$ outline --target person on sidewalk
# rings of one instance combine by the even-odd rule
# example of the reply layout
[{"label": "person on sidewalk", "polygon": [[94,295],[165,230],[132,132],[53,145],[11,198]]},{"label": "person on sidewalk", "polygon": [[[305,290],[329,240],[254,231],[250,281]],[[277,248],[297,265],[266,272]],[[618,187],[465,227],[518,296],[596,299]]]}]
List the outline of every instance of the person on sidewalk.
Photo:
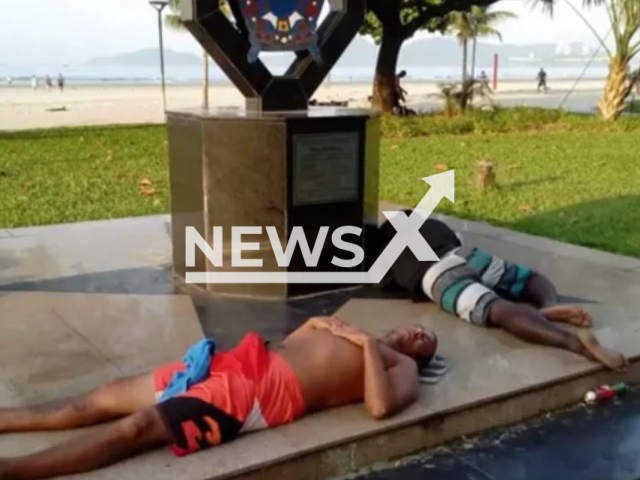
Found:
[{"label": "person on sidewalk", "polygon": [[[473,246],[463,246],[458,234],[441,221],[428,218],[418,230],[440,259],[439,261],[419,261],[410,249],[406,248],[397,259],[381,283],[382,288],[400,288],[406,291],[416,300],[432,300],[445,311],[458,316],[474,326],[499,328],[525,341],[564,349],[601,363],[613,370],[624,370],[628,365],[628,361],[622,354],[603,347],[588,329],[593,321],[585,310],[572,306],[560,305],[555,287],[547,277],[524,266],[511,263]],[[379,228],[381,252],[397,232],[388,220]],[[560,322],[580,328],[577,332],[561,327]],[[413,211],[405,209],[404,214],[410,215]]]},{"label": "person on sidewalk", "polygon": [[257,334],[248,334],[232,351],[215,353],[215,343],[204,339],[189,350],[183,361],[166,365],[146,375],[115,381],[85,396],[58,404],[32,408],[0,408],[0,433],[70,429],[117,420],[58,446],[22,458],[0,459],[0,479],[32,479],[74,474],[100,468],[152,448],[170,444],[174,454],[180,456],[229,441],[244,433],[289,423],[306,413],[363,401],[370,414],[377,419],[388,417],[403,409],[416,399],[418,391],[418,371],[434,356],[437,343],[436,337],[418,326],[396,328],[380,340],[336,318],[320,317],[311,319],[272,349]]}]

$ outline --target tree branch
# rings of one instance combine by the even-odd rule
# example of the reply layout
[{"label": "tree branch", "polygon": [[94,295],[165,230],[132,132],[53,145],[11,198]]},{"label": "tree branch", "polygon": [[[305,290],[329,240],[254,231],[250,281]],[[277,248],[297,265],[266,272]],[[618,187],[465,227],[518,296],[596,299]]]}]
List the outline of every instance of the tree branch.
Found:
[{"label": "tree branch", "polygon": [[399,22],[399,13],[402,8],[401,0],[373,0],[368,3],[368,8],[377,18],[383,26]]}]

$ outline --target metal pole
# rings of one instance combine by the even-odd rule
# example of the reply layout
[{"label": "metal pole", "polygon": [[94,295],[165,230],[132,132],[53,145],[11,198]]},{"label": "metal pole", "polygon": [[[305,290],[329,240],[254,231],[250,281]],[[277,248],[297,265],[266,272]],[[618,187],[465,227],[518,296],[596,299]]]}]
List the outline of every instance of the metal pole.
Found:
[{"label": "metal pole", "polygon": [[163,106],[163,112],[166,112],[166,87],[165,70],[164,55],[163,34],[162,13],[164,9],[168,4],[168,0],[152,0],[148,3],[157,11],[158,15],[159,50],[160,55],[161,77],[162,98]]},{"label": "metal pole", "polygon": [[162,93],[163,107],[163,111],[166,111],[166,91],[165,68],[164,57],[163,36],[162,11],[166,5],[162,5],[158,10],[158,21],[159,35],[160,55],[161,73]]}]

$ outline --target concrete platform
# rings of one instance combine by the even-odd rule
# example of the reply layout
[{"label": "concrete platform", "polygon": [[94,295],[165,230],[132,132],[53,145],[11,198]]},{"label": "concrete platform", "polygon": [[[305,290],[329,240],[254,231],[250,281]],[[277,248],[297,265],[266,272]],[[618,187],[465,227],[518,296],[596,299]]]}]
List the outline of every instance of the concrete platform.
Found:
[{"label": "concrete platform", "polygon": [[[343,474],[374,463],[394,458],[464,435],[506,424],[578,401],[588,389],[600,383],[617,380],[636,382],[640,379],[640,363],[634,363],[630,371],[622,375],[603,371],[600,367],[570,353],[524,344],[499,331],[479,329],[440,312],[431,305],[403,300],[352,298],[339,310],[341,316],[380,335],[397,324],[418,322],[434,329],[440,337],[441,350],[451,361],[450,373],[436,386],[422,387],[418,402],[400,415],[380,423],[368,418],[362,406],[355,405],[313,415],[286,427],[250,435],[233,443],[181,459],[174,459],[165,451],[156,451],[105,470],[76,477],[82,479],[152,478],[160,480],[241,478],[245,479],[298,478],[320,479]],[[480,245],[508,259],[524,262],[554,278],[566,300],[586,306],[595,317],[595,331],[604,344],[620,349],[635,361],[640,355],[640,261],[542,239],[476,223],[450,220],[451,225],[462,232],[465,242]],[[20,378],[26,392],[22,399],[39,400],[37,392],[67,385],[66,364],[74,362],[74,357],[60,355],[59,363],[38,378],[35,371],[44,365],[33,363],[26,376],[13,358],[26,358],[23,350],[14,347],[11,359],[3,354],[4,347],[0,344],[0,380]],[[26,346],[33,333],[26,328],[5,335],[4,326],[10,315],[12,325],[24,305],[35,301],[19,301],[16,282],[9,282],[0,268],[0,290],[11,291],[1,301],[15,303],[0,306],[0,342],[7,335],[14,335],[9,343],[14,346],[22,334]],[[5,456],[32,450],[59,440],[61,435],[1,436],[0,451]],[[11,258],[20,257],[20,243],[15,231],[9,231],[0,241],[0,266],[8,257],[5,241],[11,242]],[[96,376],[117,374],[113,367],[96,361],[93,367],[87,363],[85,372],[96,371]],[[56,302],[55,298],[78,294],[48,292],[40,304],[43,311]],[[166,316],[175,318],[166,305],[157,303],[162,294],[144,297]],[[38,273],[36,263],[30,263],[29,277],[38,278],[41,286],[56,281]],[[131,258],[146,257],[141,239],[137,247],[128,249]],[[82,250],[77,250],[77,257],[71,251],[66,261],[85,266]],[[0,403],[16,402],[15,394],[6,388],[0,394]],[[144,220],[149,230],[158,232],[162,216]],[[281,333],[264,326],[267,338],[277,340]],[[68,303],[64,319],[80,310]],[[20,264],[9,266],[13,278],[19,276]],[[109,304],[118,296],[95,294]],[[94,247],[100,246],[102,231],[93,237]],[[213,318],[221,330],[229,319]],[[37,323],[42,314],[35,309],[30,313]],[[90,223],[83,234],[87,243],[90,237]],[[109,269],[105,264],[105,271],[85,273],[108,275]],[[101,309],[96,309],[93,318],[100,318]],[[57,352],[44,346],[49,356]],[[260,329],[257,319],[251,326]]]},{"label": "concrete platform", "polygon": [[[0,406],[35,405],[85,393],[112,379],[144,373],[155,366],[180,358],[185,349],[203,335],[198,319],[190,299],[183,296],[141,296],[101,294],[24,292],[0,293]],[[0,451],[3,456],[27,453],[45,446],[66,435],[0,435]]]}]

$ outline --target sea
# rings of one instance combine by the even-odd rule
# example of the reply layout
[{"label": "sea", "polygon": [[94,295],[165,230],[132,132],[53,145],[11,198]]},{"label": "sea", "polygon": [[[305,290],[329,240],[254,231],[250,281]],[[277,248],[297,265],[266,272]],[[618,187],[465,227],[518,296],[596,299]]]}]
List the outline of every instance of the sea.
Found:
[{"label": "sea", "polygon": [[[110,84],[157,84],[161,78],[159,65],[100,65],[90,64],[68,65],[41,65],[10,66],[0,65],[0,85],[10,83],[17,85],[30,83],[32,75],[36,75],[41,83],[47,74],[54,80],[61,72],[68,84],[85,85]],[[398,70],[407,70],[407,81],[454,81],[460,78],[461,66],[431,67],[399,64]],[[552,66],[545,68],[550,84],[554,80],[575,79],[581,76],[585,79],[601,79],[606,77],[607,69],[605,64],[594,64],[584,71],[584,65]],[[331,72],[328,80],[332,82],[349,83],[372,82],[374,67],[351,67],[338,64]],[[166,80],[168,84],[200,84],[202,77],[202,65],[166,65]],[[523,66],[508,66],[500,69],[498,77],[502,80],[535,80],[540,66],[521,65]],[[217,66],[211,65],[210,76],[212,82],[227,82],[224,74]],[[268,59],[266,63],[274,74],[284,73],[285,68],[280,61],[270,66]],[[492,73],[492,65],[477,65],[477,75],[484,70],[490,77]]]}]

